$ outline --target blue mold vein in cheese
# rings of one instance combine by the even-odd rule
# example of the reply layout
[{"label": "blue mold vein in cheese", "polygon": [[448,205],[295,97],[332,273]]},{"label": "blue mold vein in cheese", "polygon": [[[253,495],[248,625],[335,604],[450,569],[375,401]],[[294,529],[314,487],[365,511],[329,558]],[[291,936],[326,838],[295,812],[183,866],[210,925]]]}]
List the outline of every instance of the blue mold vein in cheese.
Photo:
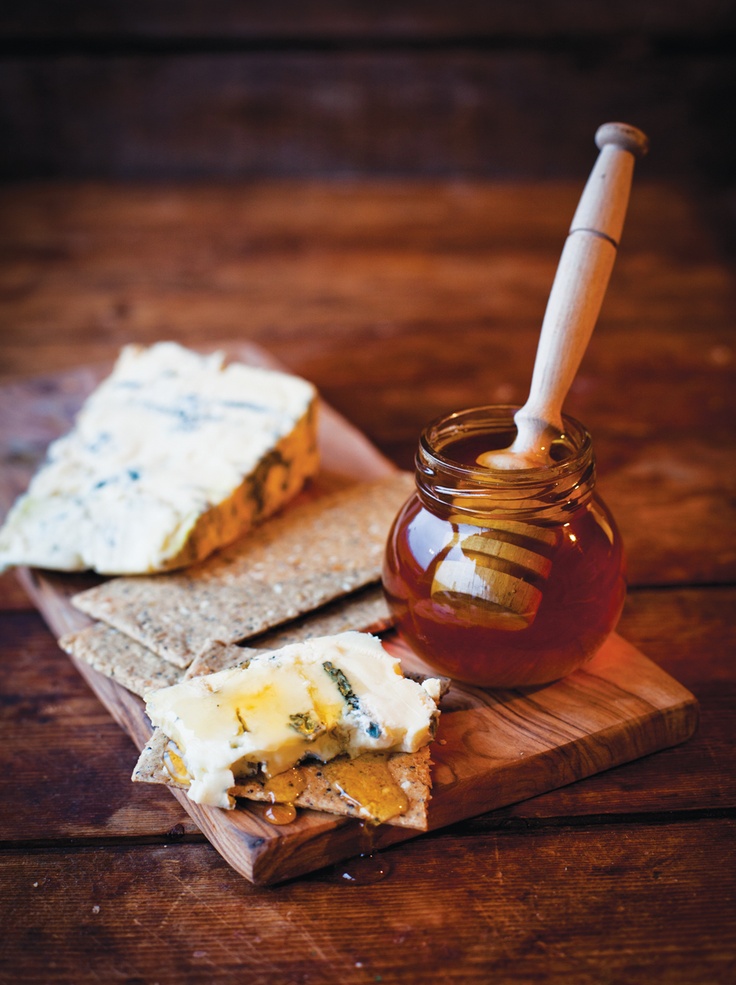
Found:
[{"label": "blue mold vein in cheese", "polygon": [[311,639],[253,657],[247,665],[193,678],[148,694],[146,709],[151,722],[173,742],[189,778],[188,795],[194,802],[227,808],[235,804],[230,793],[237,775],[258,770],[267,777],[274,777],[308,758],[326,762],[342,754],[354,758],[368,752],[414,752],[431,742],[437,724],[441,682],[431,678],[421,684],[403,677],[398,660],[386,652],[378,638],[360,632]]}]

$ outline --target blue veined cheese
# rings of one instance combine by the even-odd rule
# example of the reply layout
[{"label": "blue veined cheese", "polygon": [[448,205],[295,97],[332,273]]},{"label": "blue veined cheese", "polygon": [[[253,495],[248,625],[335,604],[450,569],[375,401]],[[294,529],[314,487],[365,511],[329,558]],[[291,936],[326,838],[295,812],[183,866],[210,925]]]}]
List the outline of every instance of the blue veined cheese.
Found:
[{"label": "blue veined cheese", "polygon": [[436,729],[442,682],[431,678],[420,684],[402,676],[399,661],[386,652],[378,638],[357,631],[303,641],[253,657],[246,666],[192,678],[148,694],[146,709],[152,724],[160,729],[174,745],[175,754],[189,782],[187,794],[196,803],[229,808],[235,803],[229,792],[237,776],[260,770],[267,778],[280,774],[307,758],[326,762],[344,753],[353,758],[368,752],[415,752],[430,742]]},{"label": "blue veined cheese", "polygon": [[46,460],[32,480],[26,493],[15,503],[0,531],[0,568],[23,564],[59,570],[94,570],[104,574],[142,574],[180,567],[201,559],[235,539],[294,497],[309,476],[317,472],[316,391],[310,383],[289,374],[226,362],[222,352],[203,356],[168,341],[148,347],[125,346],[110,376],[88,397],[71,432],[50,445]]}]

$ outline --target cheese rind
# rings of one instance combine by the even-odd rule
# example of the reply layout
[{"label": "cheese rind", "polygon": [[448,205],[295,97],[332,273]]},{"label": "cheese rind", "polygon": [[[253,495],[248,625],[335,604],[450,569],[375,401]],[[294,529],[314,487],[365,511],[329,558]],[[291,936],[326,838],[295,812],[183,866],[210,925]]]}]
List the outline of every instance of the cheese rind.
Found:
[{"label": "cheese rind", "polygon": [[111,375],[87,398],[72,431],[49,446],[46,462],[34,476],[26,493],[14,504],[0,532],[0,568],[22,564],[61,570],[95,570],[104,574],[138,574],[184,567],[232,541],[294,497],[306,480],[317,471],[316,392],[311,384],[289,374],[226,362],[222,353],[202,356],[173,343],[159,343],[149,348],[129,345],[123,349]]},{"label": "cheese rind", "polygon": [[193,678],[148,694],[146,710],[151,721],[173,741],[191,779],[187,794],[194,802],[228,808],[235,802],[229,792],[237,777],[260,770],[267,777],[273,776],[310,757],[325,762],[343,753],[353,758],[370,751],[413,752],[430,742],[437,723],[440,682],[432,679],[419,684],[402,676],[399,661],[385,651],[379,639],[368,634],[350,632],[305,641],[253,657],[247,666]]}]

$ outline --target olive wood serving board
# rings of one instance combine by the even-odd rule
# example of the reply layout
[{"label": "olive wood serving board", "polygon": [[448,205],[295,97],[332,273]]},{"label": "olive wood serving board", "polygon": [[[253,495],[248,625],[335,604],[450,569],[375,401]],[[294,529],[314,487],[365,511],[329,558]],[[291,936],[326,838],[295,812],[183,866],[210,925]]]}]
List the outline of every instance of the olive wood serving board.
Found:
[{"label": "olive wood serving board", "polygon": [[[693,695],[617,634],[613,634],[587,667],[556,683],[526,691],[488,691],[454,683],[445,699],[438,734],[432,747],[433,793],[429,811],[430,830],[524,800],[688,739],[697,727],[698,707]],[[423,833],[389,825],[371,828],[357,821],[302,809],[293,823],[276,827],[265,818],[265,805],[254,804],[228,812],[191,803],[182,791],[171,790],[211,843],[235,869],[255,884],[273,884],[365,852],[372,852]],[[91,368],[0,386],[0,419],[5,423],[0,438],[0,507],[3,513],[23,488],[50,440],[67,430],[81,401],[109,367]],[[376,478],[394,468],[360,433],[327,406],[322,412],[321,435],[324,474],[344,480]],[[74,593],[100,580],[92,575],[69,575],[19,568],[18,576],[56,637],[87,624],[88,619],[68,601]],[[82,662],[68,656],[107,710],[141,749],[152,732],[140,699]],[[407,671],[427,670],[398,635],[386,634],[386,646],[397,654]],[[259,365],[275,365],[266,353],[246,345],[230,350],[239,358]]]}]

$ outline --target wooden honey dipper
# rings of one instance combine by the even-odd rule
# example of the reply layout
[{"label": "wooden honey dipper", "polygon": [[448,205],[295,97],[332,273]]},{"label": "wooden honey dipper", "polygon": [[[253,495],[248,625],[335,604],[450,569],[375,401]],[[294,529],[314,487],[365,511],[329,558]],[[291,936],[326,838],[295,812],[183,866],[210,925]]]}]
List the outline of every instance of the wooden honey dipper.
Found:
[{"label": "wooden honey dipper", "polygon": [[[518,433],[510,448],[482,453],[476,463],[493,470],[531,470],[551,466],[550,446],[563,433],[562,406],[579,366],[597,320],[614,262],[628,204],[635,159],[646,155],[649,140],[639,129],[623,123],[606,123],[596,131],[595,142],[600,151],[575,212],[554,279],[542,325],[528,400],[514,417]],[[488,520],[482,532],[455,539],[463,557],[453,551],[436,566],[432,595],[472,600],[498,628],[523,629],[533,622],[543,595],[538,584],[546,579],[551,567],[550,555],[558,536],[553,528],[509,520]],[[469,522],[458,515],[457,522]]]},{"label": "wooden honey dipper", "polygon": [[598,317],[615,259],[627,209],[635,159],[644,156],[648,149],[648,138],[638,129],[622,123],[606,123],[597,130],[595,140],[600,152],[580,199],[560,259],[543,320],[528,400],[514,416],[518,436],[508,449],[483,453],[477,464],[494,469],[521,469],[550,465],[549,446],[562,433],[562,405],[578,369]]}]

